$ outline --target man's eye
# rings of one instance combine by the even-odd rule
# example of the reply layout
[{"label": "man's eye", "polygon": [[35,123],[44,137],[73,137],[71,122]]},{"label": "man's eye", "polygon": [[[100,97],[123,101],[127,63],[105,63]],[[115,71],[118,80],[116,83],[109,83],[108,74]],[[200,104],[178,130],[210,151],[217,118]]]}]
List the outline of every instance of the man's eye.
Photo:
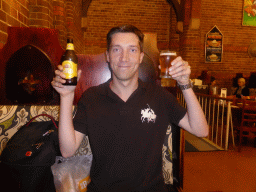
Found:
[{"label": "man's eye", "polygon": [[112,51],[115,52],[120,52],[120,49],[118,48],[113,48]]},{"label": "man's eye", "polygon": [[134,53],[137,52],[137,49],[135,48],[131,49],[130,51]]}]

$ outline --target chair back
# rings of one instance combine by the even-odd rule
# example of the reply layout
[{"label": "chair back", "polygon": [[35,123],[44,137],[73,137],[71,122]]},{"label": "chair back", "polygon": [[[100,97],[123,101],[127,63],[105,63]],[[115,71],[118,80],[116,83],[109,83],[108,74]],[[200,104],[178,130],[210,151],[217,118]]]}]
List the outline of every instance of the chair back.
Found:
[{"label": "chair back", "polygon": [[[75,93],[75,97],[74,104],[75,106],[78,102],[84,91],[90,87],[99,85],[100,84],[104,83],[111,78],[111,71],[109,67],[109,64],[107,63],[105,53],[101,53],[101,54],[94,55],[90,55],[78,54],[78,68],[82,70],[82,73],[79,81],[76,88]],[[156,78],[157,71],[155,69],[155,68],[154,64],[151,58],[147,55],[145,55],[141,64],[140,63],[139,72],[139,77],[142,81],[147,82],[156,83],[157,76]]]},{"label": "chair back", "polygon": [[237,117],[240,118],[241,118],[241,122],[239,128],[238,126],[239,132],[239,142],[238,151],[241,151],[241,145],[243,136],[244,137],[249,137],[256,138],[256,101],[254,100],[238,99],[234,99],[234,100],[233,104],[237,106],[241,111],[241,117]]},{"label": "chair back", "polygon": [[[256,88],[249,88],[249,95],[251,96],[256,96]],[[252,98],[253,98],[254,97],[252,97]]]},{"label": "chair back", "polygon": [[256,131],[256,101],[254,101],[243,99],[242,102],[242,117],[241,126],[243,126],[247,128],[247,126],[250,131],[252,128]]}]

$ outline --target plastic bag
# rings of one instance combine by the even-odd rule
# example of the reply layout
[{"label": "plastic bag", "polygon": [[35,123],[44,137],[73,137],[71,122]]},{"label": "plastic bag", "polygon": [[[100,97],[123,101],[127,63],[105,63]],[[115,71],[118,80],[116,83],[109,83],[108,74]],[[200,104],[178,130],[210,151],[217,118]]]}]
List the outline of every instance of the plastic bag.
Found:
[{"label": "plastic bag", "polygon": [[89,184],[90,180],[90,171],[92,160],[92,155],[84,155],[80,156],[76,156],[67,158],[65,158],[58,156],[57,155],[55,164],[51,167],[54,178],[54,182],[55,186],[57,192],[83,192],[87,191],[87,185]]}]

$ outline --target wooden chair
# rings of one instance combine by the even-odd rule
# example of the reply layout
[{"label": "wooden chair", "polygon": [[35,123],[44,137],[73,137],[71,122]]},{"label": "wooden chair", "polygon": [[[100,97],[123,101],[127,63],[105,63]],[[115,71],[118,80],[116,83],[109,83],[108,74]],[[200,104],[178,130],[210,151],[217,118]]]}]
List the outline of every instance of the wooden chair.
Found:
[{"label": "wooden chair", "polygon": [[[239,107],[240,110],[241,108],[241,122],[239,126],[238,125],[239,135],[239,140],[238,151],[241,151],[242,139],[244,137],[249,137],[256,138],[256,101],[249,100],[243,99],[238,99],[234,100],[233,104]],[[254,141],[254,147],[256,147],[255,144],[256,144]]]}]

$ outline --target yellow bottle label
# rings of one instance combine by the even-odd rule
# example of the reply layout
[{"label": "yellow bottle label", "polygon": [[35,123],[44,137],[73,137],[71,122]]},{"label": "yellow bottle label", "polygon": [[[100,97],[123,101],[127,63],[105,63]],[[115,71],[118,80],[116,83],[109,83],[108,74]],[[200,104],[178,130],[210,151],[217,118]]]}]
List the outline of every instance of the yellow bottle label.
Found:
[{"label": "yellow bottle label", "polygon": [[68,43],[66,49],[67,50],[74,50],[74,44],[72,43]]},{"label": "yellow bottle label", "polygon": [[80,192],[86,192],[87,190],[87,186],[90,182],[91,181],[90,176],[85,177],[87,178],[82,179],[79,183],[79,188]]},{"label": "yellow bottle label", "polygon": [[72,61],[67,60],[65,61],[62,62],[63,69],[64,67],[63,73],[65,74],[66,78],[66,79],[70,79],[76,77],[77,77],[77,64]]}]

